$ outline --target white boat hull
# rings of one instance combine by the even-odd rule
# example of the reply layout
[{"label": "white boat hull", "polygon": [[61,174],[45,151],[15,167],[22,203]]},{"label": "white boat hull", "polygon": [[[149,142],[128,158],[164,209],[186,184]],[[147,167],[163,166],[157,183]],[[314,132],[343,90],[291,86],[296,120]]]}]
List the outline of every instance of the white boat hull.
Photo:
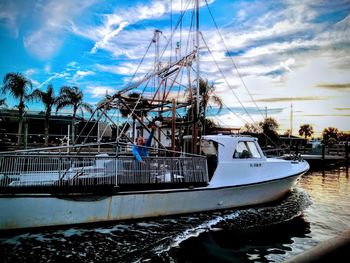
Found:
[{"label": "white boat hull", "polygon": [[59,198],[49,194],[26,194],[13,196],[9,195],[0,197],[0,230],[28,228],[50,226],[79,224],[141,218],[154,217],[214,210],[256,205],[277,200],[287,193],[293,186],[296,182],[300,174],[269,181],[239,186],[221,187],[214,188],[209,186],[200,188],[188,189],[176,189],[143,191],[121,192],[107,197],[79,195],[62,196]]}]

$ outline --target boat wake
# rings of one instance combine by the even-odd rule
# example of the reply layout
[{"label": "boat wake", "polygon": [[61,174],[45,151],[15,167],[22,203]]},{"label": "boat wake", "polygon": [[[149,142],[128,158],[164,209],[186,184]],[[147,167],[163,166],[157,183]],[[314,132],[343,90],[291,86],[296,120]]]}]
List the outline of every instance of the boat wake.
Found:
[{"label": "boat wake", "polygon": [[6,262],[20,261],[25,262],[45,262],[49,261],[60,262],[83,262],[87,261],[102,262],[126,262],[151,261],[155,260],[162,262],[176,261],[173,251],[179,248],[181,243],[191,238],[195,238],[202,234],[207,232],[227,230],[236,230],[243,231],[259,227],[285,222],[299,216],[311,203],[309,196],[301,190],[295,188],[289,196],[277,202],[253,208],[237,209],[193,214],[143,220],[119,222],[113,224],[95,225],[87,227],[73,227],[66,229],[42,229],[20,234],[3,234],[0,238],[0,257]]}]

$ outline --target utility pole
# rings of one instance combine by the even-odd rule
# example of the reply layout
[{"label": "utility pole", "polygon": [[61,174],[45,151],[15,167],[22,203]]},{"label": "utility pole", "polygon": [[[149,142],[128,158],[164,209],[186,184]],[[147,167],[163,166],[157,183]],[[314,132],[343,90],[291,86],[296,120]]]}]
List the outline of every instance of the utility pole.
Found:
[{"label": "utility pole", "polygon": [[290,115],[290,133],[292,136],[293,132],[293,104],[291,104],[290,108],[291,106]]}]

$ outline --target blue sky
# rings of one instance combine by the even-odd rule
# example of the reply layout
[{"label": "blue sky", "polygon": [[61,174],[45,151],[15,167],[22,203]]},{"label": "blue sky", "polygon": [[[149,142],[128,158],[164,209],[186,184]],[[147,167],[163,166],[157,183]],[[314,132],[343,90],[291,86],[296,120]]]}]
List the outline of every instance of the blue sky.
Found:
[{"label": "blue sky", "polygon": [[[293,129],[295,133],[300,124],[311,123],[317,132],[328,126],[335,126],[342,130],[350,130],[350,4],[349,0],[291,1],[257,1],[207,0],[221,35],[219,35],[204,1],[201,1],[201,33],[220,67],[219,71],[208,52],[201,43],[201,76],[206,78],[217,87],[217,95],[221,96],[229,110],[225,109],[217,116],[215,109],[208,115],[222,125],[240,127],[246,122],[260,121],[265,113],[277,119],[281,126],[281,133],[290,127],[290,108],[293,103]],[[87,0],[83,1],[65,0],[1,0],[0,6],[0,78],[9,72],[20,72],[33,81],[34,88],[46,89],[48,84],[52,84],[57,92],[62,85],[79,86],[84,92],[86,101],[95,104],[107,93],[111,94],[125,86],[130,80],[149,44],[155,29],[162,30],[162,40],[169,39],[171,21],[173,26],[188,3],[184,0],[160,1],[107,1]],[[136,77],[142,77],[152,65],[154,58],[153,54],[145,58],[145,63]],[[40,104],[29,104],[31,110],[40,110]],[[8,97],[8,103],[11,108],[16,103]],[[189,23],[189,14],[184,23],[184,29]],[[233,61],[240,72],[235,71]]]}]

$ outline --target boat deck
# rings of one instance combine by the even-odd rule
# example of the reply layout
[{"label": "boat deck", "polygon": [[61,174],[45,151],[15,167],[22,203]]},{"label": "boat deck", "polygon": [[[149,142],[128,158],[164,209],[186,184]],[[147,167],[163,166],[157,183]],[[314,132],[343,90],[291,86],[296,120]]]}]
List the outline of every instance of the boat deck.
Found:
[{"label": "boat deck", "polygon": [[33,156],[19,155],[7,155],[0,157],[0,193],[29,193],[33,192],[40,193],[76,193],[80,192],[99,193],[106,193],[123,191],[178,188],[182,188],[204,186],[208,184],[208,178],[206,158],[202,157],[153,157],[145,158],[145,164],[138,163],[132,156],[120,156],[116,157],[102,156],[65,156],[39,155]]}]

